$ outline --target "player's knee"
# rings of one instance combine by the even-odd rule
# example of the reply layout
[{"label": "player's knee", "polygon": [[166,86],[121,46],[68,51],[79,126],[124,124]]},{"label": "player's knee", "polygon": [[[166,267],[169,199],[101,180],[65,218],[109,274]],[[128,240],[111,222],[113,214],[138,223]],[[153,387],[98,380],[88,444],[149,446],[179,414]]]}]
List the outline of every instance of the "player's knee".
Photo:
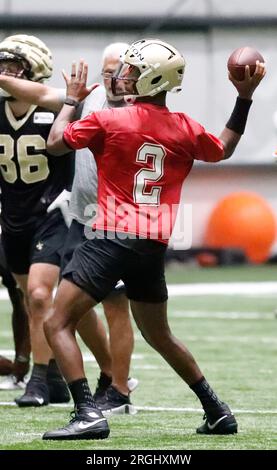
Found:
[{"label": "player's knee", "polygon": [[44,320],[43,325],[45,335],[48,341],[49,342],[50,342],[52,337],[59,331],[59,326],[57,322],[55,321],[54,310],[55,309],[51,309],[48,314],[46,319]]},{"label": "player's knee", "polygon": [[140,328],[140,332],[142,336],[148,344],[154,347],[153,345],[155,342],[155,336],[154,332],[148,331],[147,331],[144,329]]},{"label": "player's knee", "polygon": [[54,306],[53,308],[49,309],[43,323],[44,332],[49,344],[51,344],[51,339],[56,338],[66,330],[72,332],[73,335],[76,329],[76,324],[65,318],[65,312],[61,310]]},{"label": "player's knee", "polygon": [[171,343],[172,339],[171,335],[169,330],[165,329],[164,331],[159,331],[152,329],[154,330],[141,330],[141,333],[144,338],[151,347],[158,351],[160,351],[164,349],[167,349],[168,344]]},{"label": "player's knee", "polygon": [[37,286],[28,290],[28,296],[29,302],[31,309],[38,309],[40,310],[46,308],[51,298],[51,293],[47,286],[41,285],[42,286]]}]

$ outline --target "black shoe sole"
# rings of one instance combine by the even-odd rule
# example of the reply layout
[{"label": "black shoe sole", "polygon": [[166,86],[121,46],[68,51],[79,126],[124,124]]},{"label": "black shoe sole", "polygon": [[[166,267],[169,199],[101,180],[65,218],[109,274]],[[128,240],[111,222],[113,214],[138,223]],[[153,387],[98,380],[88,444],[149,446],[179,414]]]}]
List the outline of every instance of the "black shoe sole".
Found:
[{"label": "black shoe sole", "polygon": [[94,432],[93,434],[89,432],[88,433],[76,434],[71,434],[63,436],[53,435],[55,436],[48,436],[43,435],[42,438],[44,440],[99,440],[108,438],[110,431],[109,429],[108,429],[104,431]]},{"label": "black shoe sole", "polygon": [[50,403],[45,402],[42,404],[37,403],[39,402],[23,402],[25,403],[19,402],[15,400],[15,404],[16,403],[18,407],[39,407],[46,406]]},{"label": "black shoe sole", "polygon": [[236,422],[227,423],[225,422],[223,426],[218,425],[215,429],[209,429],[206,424],[196,429],[196,433],[198,434],[207,435],[224,435],[237,434],[238,430],[238,426]]},{"label": "black shoe sole", "polygon": [[126,404],[115,407],[106,409],[99,407],[105,417],[113,415],[122,415],[124,414],[133,415],[137,413],[137,411],[134,405],[130,404]]}]

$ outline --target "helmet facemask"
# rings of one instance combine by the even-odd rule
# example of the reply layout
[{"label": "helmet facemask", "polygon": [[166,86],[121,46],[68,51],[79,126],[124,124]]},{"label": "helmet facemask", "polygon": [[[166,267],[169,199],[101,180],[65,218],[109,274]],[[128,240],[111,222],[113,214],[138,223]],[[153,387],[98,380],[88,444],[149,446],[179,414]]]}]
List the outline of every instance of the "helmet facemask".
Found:
[{"label": "helmet facemask", "polygon": [[[0,75],[5,75],[17,78],[24,79],[29,79],[31,67],[29,63],[25,60],[18,56],[7,52],[2,51],[4,52],[0,52]],[[0,97],[7,99],[10,101],[16,100],[6,91],[0,88]]]},{"label": "helmet facemask", "polygon": [[[169,91],[173,92],[177,92],[181,91],[181,85],[183,77],[185,65],[184,59],[177,49],[166,43],[157,39],[146,39],[135,42],[131,45],[122,59],[123,63],[139,71],[136,77],[134,87],[134,95],[138,97],[154,96],[160,93]],[[124,74],[121,69],[115,78],[117,80],[132,79],[129,73],[124,78]],[[116,90],[116,86],[118,82],[114,81],[114,86],[116,94],[120,91]],[[117,88],[120,89],[119,84]]]},{"label": "helmet facemask", "polygon": [[138,68],[131,65],[127,63],[122,62],[119,66],[116,72],[113,74],[111,88],[112,86],[112,92],[114,96],[129,96],[138,95],[136,87],[136,83],[138,80],[139,75],[140,77],[140,72]]},{"label": "helmet facemask", "polygon": [[29,63],[25,60],[20,57],[13,54],[4,52],[0,52],[0,75],[6,75],[11,76],[17,78],[24,78],[29,79],[31,67]]}]

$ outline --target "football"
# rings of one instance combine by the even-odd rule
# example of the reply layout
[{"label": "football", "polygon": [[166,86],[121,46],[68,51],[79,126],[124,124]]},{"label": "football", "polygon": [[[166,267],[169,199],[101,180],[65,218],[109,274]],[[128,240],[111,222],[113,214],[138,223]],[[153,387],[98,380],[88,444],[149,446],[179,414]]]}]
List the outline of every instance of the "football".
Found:
[{"label": "football", "polygon": [[227,66],[229,71],[234,78],[239,81],[243,80],[245,75],[245,65],[249,65],[250,69],[250,73],[251,77],[254,74],[256,66],[256,61],[264,62],[262,55],[258,51],[253,48],[249,47],[242,47],[235,50],[230,56],[228,60]]}]

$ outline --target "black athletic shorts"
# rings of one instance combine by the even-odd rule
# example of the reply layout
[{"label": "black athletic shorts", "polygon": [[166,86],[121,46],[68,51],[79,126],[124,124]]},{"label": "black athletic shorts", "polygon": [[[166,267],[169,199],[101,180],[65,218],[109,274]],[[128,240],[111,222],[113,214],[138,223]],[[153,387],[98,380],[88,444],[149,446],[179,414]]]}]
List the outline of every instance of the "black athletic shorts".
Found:
[{"label": "black athletic shorts", "polygon": [[0,238],[0,276],[2,279],[2,283],[7,289],[11,289],[16,287],[16,282],[9,269],[8,268],[4,251],[2,244],[2,240]]},{"label": "black athletic shorts", "polygon": [[[65,241],[64,248],[62,255],[61,268],[61,274],[65,268],[71,260],[73,256],[74,251],[88,239],[85,233],[85,228],[88,235],[89,232],[93,233],[92,229],[91,229],[83,224],[79,223],[77,220],[73,219],[69,228],[67,236]],[[121,281],[116,284],[116,285],[112,292],[110,292],[108,296],[109,298],[115,295],[119,294],[126,293],[124,283]]]},{"label": "black athletic shorts", "polygon": [[164,272],[164,261],[166,245],[158,242],[146,239],[130,239],[122,240],[120,236],[111,239],[109,233],[98,232],[94,239],[86,241],[75,250],[72,260],[66,267],[62,274],[62,277],[72,282],[85,291],[98,302],[102,301],[115,286],[120,279],[124,282],[126,290],[126,294],[129,299],[137,301],[155,303],[164,302],[168,298]]},{"label": "black athletic shorts", "polygon": [[30,266],[35,263],[46,263],[60,266],[62,253],[66,236],[68,230],[61,213],[59,209],[57,209],[39,219],[37,224],[32,231],[27,231],[16,233],[2,231],[2,241],[8,266],[11,272],[18,274],[28,274]]},{"label": "black athletic shorts", "polygon": [[61,271],[65,270],[64,269],[71,260],[75,249],[79,247],[83,243],[87,240],[86,235],[85,237],[84,230],[85,226],[77,221],[78,220],[73,219],[69,228],[65,242],[62,254]]}]

